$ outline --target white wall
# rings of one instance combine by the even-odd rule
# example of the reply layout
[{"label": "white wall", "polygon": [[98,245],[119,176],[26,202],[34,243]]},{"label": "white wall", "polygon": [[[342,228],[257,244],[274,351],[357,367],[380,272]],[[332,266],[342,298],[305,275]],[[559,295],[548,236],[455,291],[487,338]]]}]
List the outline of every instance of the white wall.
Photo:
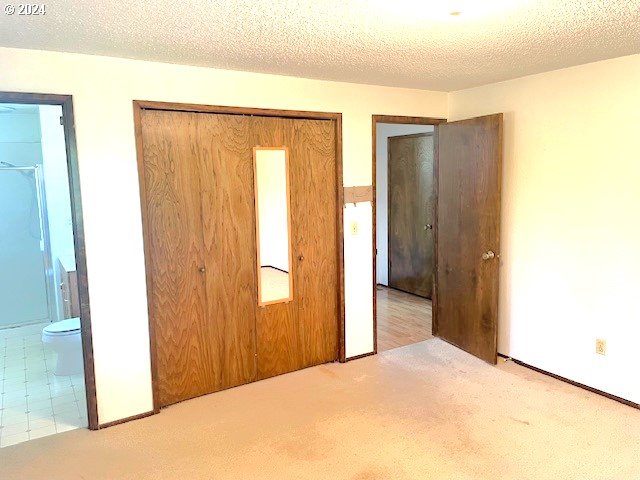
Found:
[{"label": "white wall", "polygon": [[[74,239],[73,234],[65,140],[63,126],[59,123],[62,112],[61,106],[51,105],[40,105],[39,112],[44,179],[50,235],[51,251],[54,271],[55,285],[60,285],[61,278],[57,260],[59,257],[68,269],[75,269]],[[56,296],[55,300],[59,319],[63,318],[63,306],[60,288],[55,288]]]},{"label": "white wall", "polygon": [[[637,345],[640,338],[640,226],[638,219],[640,198],[640,54],[450,93],[449,119],[453,120],[505,111],[502,219],[499,336],[499,352],[559,375],[635,402],[640,402],[640,350]],[[595,338],[607,340],[607,356],[595,355]]]},{"label": "white wall", "polygon": [[433,126],[427,125],[393,124],[378,123],[376,131],[376,225],[377,260],[376,265],[377,284],[388,285],[388,171],[388,137],[433,132]]},{"label": "white wall", "polygon": [[[99,417],[100,422],[107,422],[148,411],[152,406],[148,326],[138,183],[132,109],[132,99],[255,107],[343,112],[343,136],[344,186],[371,185],[371,114],[443,117],[447,110],[447,93],[340,83],[72,54],[0,48],[0,90],[66,94],[73,94],[84,213]],[[369,352],[373,349],[371,243],[371,205],[365,203],[345,210],[345,220],[359,222],[358,235],[345,238],[346,346],[348,357]]]},{"label": "white wall", "polygon": [[260,265],[274,267],[289,273],[289,249],[287,187],[287,174],[284,150],[273,150],[257,150],[256,155],[256,178],[257,188],[256,192],[259,232]]}]

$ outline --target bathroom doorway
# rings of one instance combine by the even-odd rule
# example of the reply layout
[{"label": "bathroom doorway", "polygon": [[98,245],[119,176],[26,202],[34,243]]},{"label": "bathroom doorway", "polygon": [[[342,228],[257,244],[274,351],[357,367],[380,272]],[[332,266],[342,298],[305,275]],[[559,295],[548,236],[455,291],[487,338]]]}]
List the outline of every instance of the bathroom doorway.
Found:
[{"label": "bathroom doorway", "polygon": [[77,428],[97,428],[97,421],[83,233],[71,96],[12,93],[0,93],[0,265],[0,448],[33,439]]}]

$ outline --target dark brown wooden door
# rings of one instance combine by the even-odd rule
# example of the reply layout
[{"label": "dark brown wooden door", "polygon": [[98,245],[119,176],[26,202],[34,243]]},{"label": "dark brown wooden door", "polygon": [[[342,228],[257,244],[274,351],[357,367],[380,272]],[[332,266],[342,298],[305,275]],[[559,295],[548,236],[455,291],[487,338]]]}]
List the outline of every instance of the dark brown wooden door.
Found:
[{"label": "dark brown wooden door", "polygon": [[388,234],[389,286],[401,290],[431,299],[433,290],[434,246],[433,224],[434,208],[433,167],[434,163],[433,134],[417,134],[404,136],[390,137],[388,141]]},{"label": "dark brown wooden door", "polygon": [[256,377],[255,354],[255,289],[252,160],[247,121],[242,117],[193,113],[144,110],[142,114],[142,123],[145,200],[145,217],[150,245],[151,318],[154,325],[158,393],[160,407],[251,381]]},{"label": "dark brown wooden door", "polygon": [[436,314],[434,326],[435,334],[445,340],[490,363],[497,363],[497,335],[500,215],[502,147],[502,114],[487,116],[443,124],[438,127],[438,145],[437,278]]},{"label": "dark brown wooden door", "polygon": [[293,280],[293,301],[286,303],[279,303],[258,307],[256,320],[258,365],[258,378],[265,378],[338,359],[338,315],[337,294],[338,288],[337,223],[335,125],[333,121],[263,117],[252,117],[252,137],[256,146],[287,146],[289,150],[291,210],[291,243],[293,262],[291,269]]}]

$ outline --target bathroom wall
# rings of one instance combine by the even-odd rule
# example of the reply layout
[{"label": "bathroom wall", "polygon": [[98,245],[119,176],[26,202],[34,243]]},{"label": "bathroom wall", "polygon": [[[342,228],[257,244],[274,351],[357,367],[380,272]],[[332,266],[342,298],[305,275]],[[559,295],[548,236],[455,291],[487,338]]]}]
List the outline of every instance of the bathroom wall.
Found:
[{"label": "bathroom wall", "polygon": [[[50,237],[52,264],[56,286],[60,286],[61,278],[57,259],[61,259],[67,269],[75,269],[74,241],[73,236],[67,162],[63,127],[60,122],[62,111],[61,106],[41,105],[39,109],[39,119],[41,135],[41,143]],[[60,289],[56,288],[56,295],[55,299],[57,315],[57,319],[63,319],[63,301]]]},{"label": "bathroom wall", "polygon": [[[48,216],[55,285],[59,285],[60,279],[56,259],[61,257],[69,268],[75,268],[73,237],[64,133],[60,120],[61,106],[7,105],[16,109],[11,113],[0,113],[0,160],[19,166],[41,165]],[[59,288],[54,289],[55,316],[49,319],[44,272],[44,252],[33,243],[39,233],[38,216],[39,212],[34,189],[35,185],[33,178],[28,179],[23,175],[4,172],[5,177],[2,182],[3,216],[4,221],[0,221],[0,246],[3,268],[0,272],[1,280],[7,300],[0,303],[0,325],[14,325],[19,317],[25,321],[56,320],[62,318],[62,300]],[[29,231],[20,238],[17,223],[22,218],[29,223]],[[9,305],[16,305],[10,313]],[[23,204],[10,206],[11,202]],[[6,244],[10,239],[13,246]]]},{"label": "bathroom wall", "polygon": [[377,284],[388,285],[388,184],[387,178],[388,174],[388,153],[387,149],[389,137],[412,134],[432,132],[434,126],[426,125],[392,124],[378,123],[376,130],[376,227],[377,258],[376,260]]},{"label": "bathroom wall", "polygon": [[[49,316],[44,272],[43,255],[41,248],[37,197],[33,171],[0,170],[0,328],[19,324],[46,321]],[[39,120],[37,107],[23,107],[15,106],[16,110],[11,113],[0,112],[0,161],[19,166],[30,166],[42,163]]]},{"label": "bathroom wall", "polygon": [[6,105],[17,109],[12,113],[4,113],[4,111],[0,111],[0,161],[5,161],[15,165],[26,166],[38,164],[42,164],[39,115],[37,106],[28,106]]}]

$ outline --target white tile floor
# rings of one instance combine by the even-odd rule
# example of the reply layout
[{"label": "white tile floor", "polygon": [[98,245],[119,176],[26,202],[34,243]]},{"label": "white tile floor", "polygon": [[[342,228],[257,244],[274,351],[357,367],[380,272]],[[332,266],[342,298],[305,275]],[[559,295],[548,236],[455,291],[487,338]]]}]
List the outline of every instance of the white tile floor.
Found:
[{"label": "white tile floor", "polygon": [[55,376],[53,372],[55,361],[55,354],[42,344],[41,337],[42,328],[47,324],[40,324],[0,330],[0,448],[28,440],[87,426],[86,399],[83,375],[65,376]]}]

